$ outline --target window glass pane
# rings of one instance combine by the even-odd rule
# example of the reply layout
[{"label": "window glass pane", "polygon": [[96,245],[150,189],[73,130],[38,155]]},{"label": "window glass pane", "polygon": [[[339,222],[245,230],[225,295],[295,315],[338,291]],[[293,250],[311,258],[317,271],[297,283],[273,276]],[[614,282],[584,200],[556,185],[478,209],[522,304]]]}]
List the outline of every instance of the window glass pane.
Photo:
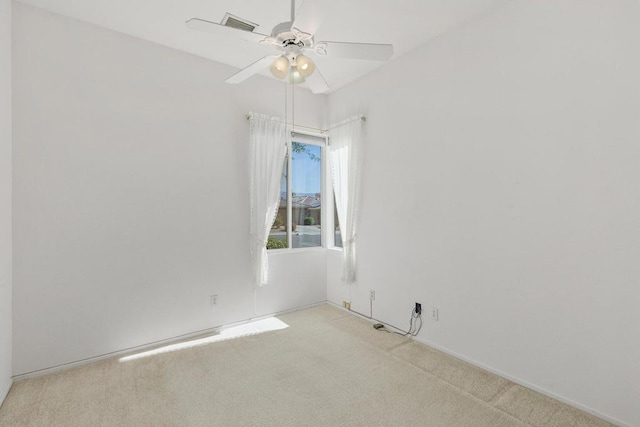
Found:
[{"label": "window glass pane", "polygon": [[288,248],[286,225],[287,227],[287,171],[288,169],[287,162],[285,162],[283,172],[280,197],[281,197],[280,203],[277,214],[269,234],[267,242],[267,249],[275,249]]},{"label": "window glass pane", "polygon": [[340,229],[335,200],[335,193],[334,195],[334,226],[335,246],[338,247],[342,247],[342,242],[341,233]]},{"label": "window glass pane", "polygon": [[292,142],[292,176],[291,180],[292,190],[292,247],[296,248],[321,246],[321,204],[322,170],[321,147],[316,145]]}]

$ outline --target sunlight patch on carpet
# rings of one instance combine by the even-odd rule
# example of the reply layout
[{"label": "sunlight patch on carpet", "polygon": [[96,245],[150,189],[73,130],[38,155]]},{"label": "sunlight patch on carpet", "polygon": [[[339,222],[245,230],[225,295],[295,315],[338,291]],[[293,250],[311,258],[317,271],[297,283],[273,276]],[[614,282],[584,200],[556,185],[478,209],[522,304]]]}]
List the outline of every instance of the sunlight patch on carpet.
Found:
[{"label": "sunlight patch on carpet", "polygon": [[126,362],[139,359],[175,351],[182,350],[213,343],[223,341],[284,329],[289,327],[287,324],[276,318],[272,317],[265,319],[256,321],[222,330],[219,334],[213,336],[177,343],[138,353],[120,358],[118,362]]}]

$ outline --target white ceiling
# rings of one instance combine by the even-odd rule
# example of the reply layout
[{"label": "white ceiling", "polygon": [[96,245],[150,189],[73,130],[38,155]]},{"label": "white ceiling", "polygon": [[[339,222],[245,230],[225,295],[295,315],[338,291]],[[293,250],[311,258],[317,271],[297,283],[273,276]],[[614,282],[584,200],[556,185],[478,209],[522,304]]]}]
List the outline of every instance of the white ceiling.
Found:
[{"label": "white ceiling", "polygon": [[[290,21],[290,0],[21,0],[21,2],[170,47],[236,67],[243,68],[261,57],[274,52],[272,47],[218,36],[189,29],[184,23],[189,19],[195,17],[219,23],[227,12],[260,25],[254,31],[270,35],[272,27],[281,22]],[[437,36],[511,0],[305,0],[309,2],[317,2],[333,10],[322,23],[315,36],[316,40],[374,43],[391,43],[394,47],[394,55],[391,60],[427,42]],[[332,90],[341,87],[384,64],[380,62],[326,57],[313,57]],[[302,0],[296,0],[296,8],[302,4]]]}]

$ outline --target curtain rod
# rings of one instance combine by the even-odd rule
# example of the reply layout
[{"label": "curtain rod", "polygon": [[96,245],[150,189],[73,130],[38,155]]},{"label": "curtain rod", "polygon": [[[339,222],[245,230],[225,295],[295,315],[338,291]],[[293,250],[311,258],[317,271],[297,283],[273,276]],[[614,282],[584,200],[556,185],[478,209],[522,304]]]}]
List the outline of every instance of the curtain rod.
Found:
[{"label": "curtain rod", "polygon": [[[333,124],[328,128],[326,129],[296,124],[283,121],[279,118],[275,117],[277,121],[286,125],[290,125],[294,128],[294,132],[296,127],[301,128],[313,130],[322,133],[326,133],[335,128],[339,127],[356,120],[362,120],[364,123],[367,120],[365,114],[361,114],[354,117],[349,118],[340,122]],[[251,112],[250,114],[245,115],[246,120],[250,120],[252,116]]]},{"label": "curtain rod", "polygon": [[339,127],[357,120],[362,120],[364,123],[367,120],[365,115],[364,114],[360,114],[347,119],[346,119],[342,121],[331,125],[326,131]]},{"label": "curtain rod", "polygon": [[[275,117],[271,119],[277,120],[277,121],[286,125],[291,125],[294,129],[297,128],[303,128],[319,132],[321,133],[326,131],[320,128],[308,126],[283,121],[279,118]],[[250,120],[252,116],[251,114],[246,114],[245,116],[247,120]]]}]

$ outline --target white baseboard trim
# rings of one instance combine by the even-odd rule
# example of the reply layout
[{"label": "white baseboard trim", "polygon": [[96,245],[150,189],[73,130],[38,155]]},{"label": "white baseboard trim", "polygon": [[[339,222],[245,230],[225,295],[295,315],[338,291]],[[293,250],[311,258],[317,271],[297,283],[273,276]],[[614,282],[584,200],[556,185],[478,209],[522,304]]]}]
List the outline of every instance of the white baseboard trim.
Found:
[{"label": "white baseboard trim", "polygon": [[282,315],[326,304],[326,300],[296,308],[258,316],[227,324],[217,326],[174,337],[120,350],[80,360],[20,374],[14,376],[12,381],[18,381],[38,377],[49,374],[62,371],[108,359],[125,356],[130,354],[145,351],[160,346],[172,344],[181,341],[220,331],[220,330],[275,316]]},{"label": "white baseboard trim", "polygon": [[[373,319],[329,301],[319,302],[296,308],[259,316],[182,335],[117,351],[85,359],[17,375],[13,377],[5,388],[0,394],[0,407],[4,401],[14,381],[18,381],[41,376],[70,369],[103,360],[127,355],[133,353],[148,350],[154,347],[170,344],[210,333],[214,333],[226,328],[240,325],[274,316],[286,314],[322,305],[327,304],[363,319],[385,323],[377,319]],[[412,337],[416,341],[485,370],[529,389],[533,390],[621,427],[631,427],[631,426],[615,418],[599,412],[572,400],[556,394],[538,386],[472,359],[420,337]]]},{"label": "white baseboard trim", "polygon": [[414,337],[414,340],[427,346],[438,350],[449,355],[478,367],[508,380],[512,382],[545,395],[559,401],[593,415],[597,417],[621,427],[631,427],[631,426],[615,418],[599,412],[572,400],[556,394],[526,381],[489,366],[443,347],[436,344],[428,340],[418,337]]},{"label": "white baseboard trim", "polygon": [[9,392],[13,384],[13,379],[10,378],[7,385],[2,389],[0,389],[0,407],[1,407]]},{"label": "white baseboard trim", "polygon": [[[631,426],[615,418],[602,413],[572,400],[556,394],[545,389],[496,369],[460,354],[420,337],[411,337],[416,341],[480,368],[506,379],[517,384],[545,395],[568,405],[586,412],[620,427],[631,427]],[[327,301],[327,303],[338,309],[352,314],[362,319],[372,322],[379,322],[385,324],[385,322],[345,308],[331,301]]]}]

